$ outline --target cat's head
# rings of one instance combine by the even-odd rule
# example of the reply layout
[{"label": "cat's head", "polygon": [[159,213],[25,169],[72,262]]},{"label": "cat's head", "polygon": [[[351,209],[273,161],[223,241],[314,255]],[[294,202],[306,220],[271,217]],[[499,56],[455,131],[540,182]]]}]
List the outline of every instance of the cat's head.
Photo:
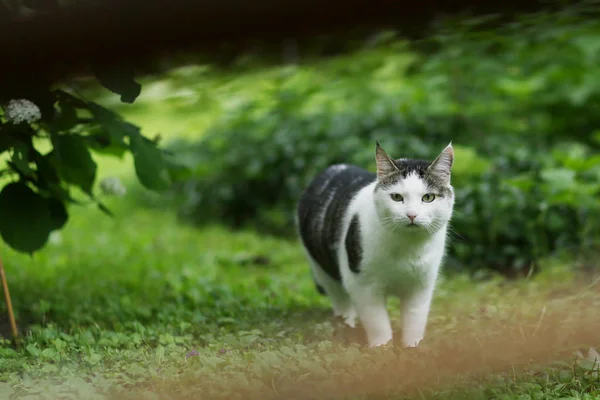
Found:
[{"label": "cat's head", "polygon": [[392,160],[377,142],[376,151],[377,173],[377,182],[374,192],[374,196],[377,212],[384,226],[396,230],[434,233],[447,223],[452,216],[454,201],[454,193],[450,181],[454,155],[453,147],[451,143],[445,148],[433,162],[411,159],[402,159]]}]

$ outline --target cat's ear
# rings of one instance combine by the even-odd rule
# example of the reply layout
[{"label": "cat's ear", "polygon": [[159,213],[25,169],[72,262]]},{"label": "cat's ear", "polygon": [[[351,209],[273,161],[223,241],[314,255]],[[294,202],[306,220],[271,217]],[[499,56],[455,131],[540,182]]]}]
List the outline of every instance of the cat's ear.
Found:
[{"label": "cat's ear", "polygon": [[379,180],[389,175],[400,171],[394,162],[383,149],[377,141],[376,143],[376,154],[377,174]]},{"label": "cat's ear", "polygon": [[428,171],[442,179],[444,184],[449,184],[450,180],[451,170],[453,164],[454,158],[454,153],[452,145],[452,141],[448,145],[432,163],[428,168]]}]

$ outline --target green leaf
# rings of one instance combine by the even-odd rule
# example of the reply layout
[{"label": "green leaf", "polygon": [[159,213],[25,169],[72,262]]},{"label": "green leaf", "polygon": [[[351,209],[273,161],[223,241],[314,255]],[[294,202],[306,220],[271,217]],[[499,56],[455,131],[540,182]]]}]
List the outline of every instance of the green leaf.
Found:
[{"label": "green leaf", "polygon": [[550,185],[553,191],[558,192],[571,189],[576,185],[576,180],[575,182],[576,175],[575,171],[565,168],[547,168],[549,169],[542,170],[540,174],[543,181],[544,181]]},{"label": "green leaf", "polygon": [[132,153],[134,157],[134,163],[136,174],[142,185],[151,190],[158,191],[162,191],[168,189],[171,184],[169,173],[167,169],[166,163],[162,153],[152,142],[140,135],[132,135],[130,143]]},{"label": "green leaf", "polygon": [[33,356],[38,357],[41,352],[41,350],[37,348],[35,344],[28,344],[26,347],[26,351]]},{"label": "green leaf", "polygon": [[52,231],[61,229],[65,225],[68,220],[68,213],[64,203],[56,199],[52,198],[47,200],[48,207],[50,214],[52,227]]},{"label": "green leaf", "polygon": [[115,93],[120,95],[121,101],[127,103],[133,103],[141,92],[141,86],[134,78],[134,70],[131,65],[125,64],[126,65],[114,66],[104,66],[92,65],[92,71],[100,83],[106,88]]},{"label": "green leaf", "polygon": [[56,161],[55,152],[51,151],[49,154],[43,155],[36,153],[35,161],[37,166],[37,185],[41,193],[49,197],[55,198],[60,201],[77,203],[77,201],[72,198],[68,190],[63,185],[60,179],[56,168],[54,164]]},{"label": "green leaf", "polygon": [[38,180],[42,186],[47,186],[51,184],[60,184],[60,179],[58,173],[52,161],[53,161],[55,152],[51,151],[49,154],[43,155],[37,153],[35,159],[38,175]]},{"label": "green leaf", "polygon": [[58,102],[60,112],[55,115],[55,118],[52,124],[52,128],[53,128],[60,132],[63,131],[67,131],[73,128],[78,122],[77,112],[75,107],[71,102],[64,98],[60,98]]},{"label": "green leaf", "polygon": [[139,134],[139,128],[132,124],[123,121],[113,112],[95,103],[91,102],[90,101],[89,108],[95,119],[100,125],[105,135],[93,135],[94,141],[96,145],[104,149],[109,146],[113,146],[119,148],[128,149],[124,138],[127,136],[135,135]]},{"label": "green leaf", "polygon": [[180,181],[184,180],[189,179],[193,176],[192,170],[188,167],[184,165],[175,162],[165,157],[165,162],[171,181]]},{"label": "green leaf", "polygon": [[69,93],[59,89],[58,89],[53,92],[55,96],[59,101],[61,105],[68,104],[74,108],[87,109],[89,108],[89,104],[85,101],[79,98],[74,96]]},{"label": "green leaf", "polygon": [[16,142],[13,148],[14,150],[13,154],[11,158],[11,164],[12,168],[22,175],[29,177],[34,175],[34,170],[29,166],[30,161],[28,155],[30,149],[28,145],[22,142]]},{"label": "green leaf", "polygon": [[22,182],[17,182],[6,185],[0,193],[0,234],[2,238],[9,246],[18,251],[30,254],[40,249],[44,246],[53,227],[52,217],[46,200]]},{"label": "green leaf", "polygon": [[91,156],[85,140],[82,136],[74,134],[57,135],[53,139],[55,158],[60,174],[64,180],[78,186],[85,192],[90,194],[96,177],[97,166]]},{"label": "green leaf", "polygon": [[103,135],[97,134],[99,135],[91,135],[87,137],[90,139],[90,147],[93,151],[97,153],[102,154],[113,156],[123,159],[128,149],[128,147],[124,144],[122,145],[118,144],[116,145],[109,142],[107,144],[107,138]]},{"label": "green leaf", "polygon": [[4,128],[0,127],[0,154],[1,154],[11,148],[11,147],[14,143],[13,139],[8,135],[8,132],[6,132],[7,128]]}]

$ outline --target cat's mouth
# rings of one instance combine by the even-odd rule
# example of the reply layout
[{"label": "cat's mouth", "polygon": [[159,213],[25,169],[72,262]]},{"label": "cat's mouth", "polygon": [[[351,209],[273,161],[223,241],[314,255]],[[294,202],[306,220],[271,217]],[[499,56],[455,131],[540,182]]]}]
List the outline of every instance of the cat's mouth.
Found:
[{"label": "cat's mouth", "polygon": [[410,228],[415,228],[420,227],[420,225],[413,222],[409,223],[406,226]]}]

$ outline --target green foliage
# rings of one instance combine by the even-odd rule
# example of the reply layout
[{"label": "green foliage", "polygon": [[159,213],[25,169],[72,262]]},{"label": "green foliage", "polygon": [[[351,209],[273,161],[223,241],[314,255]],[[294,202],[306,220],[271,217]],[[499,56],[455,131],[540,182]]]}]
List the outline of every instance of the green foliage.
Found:
[{"label": "green foliage", "polygon": [[[12,248],[29,253],[39,250],[46,244],[50,233],[63,227],[69,218],[67,205],[83,202],[81,195],[97,204],[101,211],[111,214],[96,194],[95,188],[98,169],[94,153],[122,158],[128,153],[132,154],[137,175],[142,185],[150,190],[162,191],[168,188],[173,180],[185,175],[182,167],[171,160],[157,147],[158,141],[145,138],[138,127],[122,119],[117,113],[84,98],[70,85],[62,89],[39,77],[24,80],[5,76],[0,89],[0,159],[8,168],[0,170],[0,185],[5,185],[0,194],[1,209],[0,235]],[[102,61],[89,65],[97,81],[105,88],[118,95],[122,103],[133,103],[141,92],[141,86],[135,79],[134,66],[127,62]],[[61,0],[0,0],[0,20],[16,20],[27,14],[59,11],[75,5]]]},{"label": "green foliage", "polygon": [[[102,211],[110,213],[94,192],[97,173],[97,165],[91,153],[95,152],[121,157],[128,151],[133,154],[136,173],[142,185],[151,190],[159,191],[169,188],[171,180],[169,169],[176,171],[182,168],[171,161],[167,163],[166,156],[157,147],[157,143],[142,136],[138,127],[125,121],[115,113],[91,101],[86,100],[60,89],[50,90],[45,86],[36,87],[30,99],[21,99],[21,94],[26,95],[32,93],[26,85],[17,82],[6,92],[0,93],[0,155],[6,162],[7,168],[1,171],[2,181],[6,186],[0,193],[0,235],[8,245],[23,252],[32,253],[42,248],[53,230],[61,229],[68,219],[67,204],[79,203],[78,194],[83,194],[98,205]],[[132,102],[139,93],[139,88],[129,70],[120,71],[112,69],[105,73],[101,73],[101,82],[105,83],[125,101]]]},{"label": "green foliage", "polygon": [[423,54],[398,42],[394,48],[369,50],[323,64],[281,68],[276,77],[261,82],[263,88],[252,95],[231,93],[232,105],[198,143],[180,142],[171,146],[194,168],[195,178],[179,188],[186,201],[182,213],[199,221],[224,220],[236,226],[250,223],[274,233],[293,233],[293,210],[301,192],[318,171],[333,163],[347,162],[373,169],[375,139],[394,157],[432,158],[451,140],[458,147],[453,180],[457,195],[449,268],[475,270],[485,266],[513,275],[526,275],[544,257],[560,251],[577,252],[587,264],[598,250],[600,225],[600,159],[594,155],[600,147],[597,130],[600,105],[600,80],[593,66],[600,62],[600,22],[584,19],[572,10],[555,14],[529,17],[494,30],[484,30],[474,23],[460,23],[434,32],[432,43],[437,49],[433,54]]}]

